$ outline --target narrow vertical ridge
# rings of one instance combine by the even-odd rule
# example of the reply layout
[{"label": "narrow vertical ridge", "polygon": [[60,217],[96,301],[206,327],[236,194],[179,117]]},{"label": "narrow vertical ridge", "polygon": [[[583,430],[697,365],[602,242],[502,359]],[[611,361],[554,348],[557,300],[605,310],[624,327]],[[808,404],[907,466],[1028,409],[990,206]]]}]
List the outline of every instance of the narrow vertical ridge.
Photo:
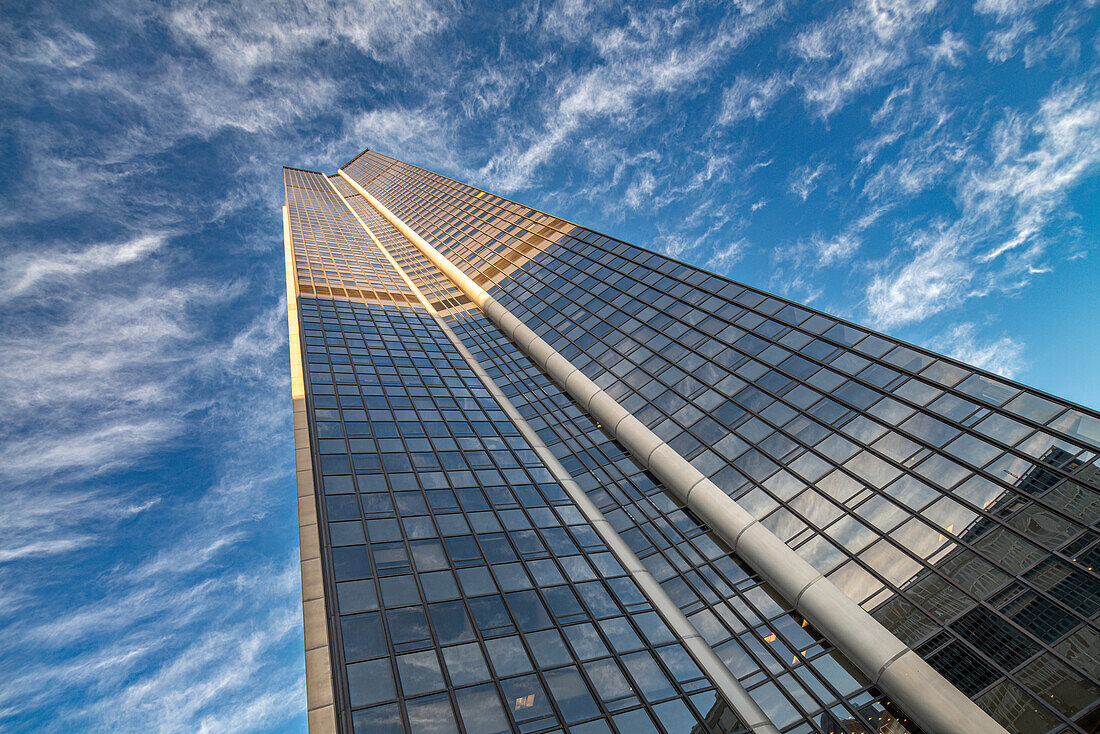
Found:
[{"label": "narrow vertical ridge", "polygon": [[303,365],[297,303],[298,289],[288,210],[285,205],[282,209],[287,293],[287,306],[297,499],[299,524],[300,560],[306,677],[307,719],[310,734],[334,734],[337,730],[331,654],[322,574],[321,543],[306,405]]}]

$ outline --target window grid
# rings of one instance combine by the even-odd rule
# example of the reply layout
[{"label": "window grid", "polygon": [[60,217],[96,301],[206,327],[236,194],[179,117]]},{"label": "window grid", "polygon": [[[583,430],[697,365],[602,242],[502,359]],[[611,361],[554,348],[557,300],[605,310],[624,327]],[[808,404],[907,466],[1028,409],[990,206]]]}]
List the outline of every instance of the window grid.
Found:
[{"label": "window grid", "polygon": [[[828,670],[835,676],[838,666],[852,668],[841,656],[786,607],[770,615],[752,606],[747,594],[765,589],[760,579],[734,560],[739,579],[733,579],[713,565],[715,553],[697,552],[680,565],[666,562],[675,547],[696,546],[684,531],[686,525],[696,538],[703,531],[682,508],[674,503],[657,481],[630,461],[631,471],[650,487],[648,494],[617,467],[603,448],[618,445],[600,434],[599,429],[547,379],[532,380],[541,373],[481,316],[467,315],[451,326],[464,337],[468,347],[521,410],[538,400],[538,409],[529,411],[547,424],[539,432],[544,441],[568,463],[579,466],[575,457],[602,454],[606,459],[594,470],[607,472],[608,486],[589,487],[589,494],[602,511],[628,517],[630,509],[649,520],[649,529],[633,523],[648,539],[641,545],[622,523],[615,527],[645,564],[658,553],[670,569],[677,565],[682,569],[704,569],[721,580],[725,592],[704,576],[696,576],[714,599],[735,594],[751,617],[731,608],[725,611],[738,616],[743,633],[753,639],[757,648],[771,651],[771,657],[744,646],[743,639],[730,630],[724,638],[707,637],[708,643],[729,655],[728,643],[735,645],[738,654],[752,658],[757,669],[739,676],[750,692],[772,682],[783,689],[782,675],[801,682],[798,687],[810,685],[807,678],[830,694],[825,698],[808,691],[805,695],[817,704],[809,710],[789,704],[790,710],[799,712],[796,720],[785,714],[773,715],[777,722],[788,722],[793,732],[821,726],[811,718],[823,715],[823,708],[837,709],[837,700],[855,701],[857,712],[875,703],[869,697],[878,695],[864,684],[840,694],[829,682]],[[690,615],[706,610],[713,613],[714,605],[698,594],[690,605],[680,607]],[[568,431],[566,435],[582,444],[570,450],[562,450],[563,437],[555,433],[554,418]],[[813,634],[814,642],[800,645],[785,639],[794,625],[801,635]],[[729,557],[729,551],[720,540],[708,535],[707,540],[719,557]],[[641,502],[651,502],[654,497],[662,499],[663,509],[651,503],[652,512],[637,509]],[[652,524],[653,519],[665,520],[678,514],[680,522],[666,522],[662,531]],[[573,474],[585,487],[585,479],[593,474],[592,467]],[[794,664],[786,662],[786,655],[776,653],[777,645],[792,651]],[[849,711],[841,718],[857,719],[868,714]],[[609,486],[621,487],[618,500],[611,496]],[[666,574],[656,573],[658,580],[673,580]],[[627,458],[625,452],[618,446],[618,460]],[[805,663],[817,675],[798,668]],[[600,435],[602,443],[597,445],[590,436]],[[827,662],[829,667],[818,670],[815,665]],[[770,672],[768,667],[779,667],[780,673]],[[798,654],[810,648],[810,655]],[[765,591],[770,600],[775,596]]]},{"label": "window grid", "polygon": [[[535,509],[553,512],[560,507],[567,508],[574,524],[561,526],[586,530],[584,542],[577,542],[578,529],[569,536],[578,554],[572,557],[579,563],[587,564],[586,558],[598,561],[603,578],[609,578],[620,587],[626,584],[632,591],[628,608],[622,607],[617,595],[625,592],[598,580],[598,574],[589,566],[587,568],[593,579],[583,582],[588,596],[573,592],[580,616],[571,625],[562,625],[556,619],[542,625],[544,629],[553,628],[564,634],[567,626],[575,627],[578,623],[597,623],[592,629],[606,649],[614,651],[616,644],[601,625],[616,621],[616,634],[624,634],[618,630],[628,630],[640,643],[657,630],[661,637],[661,644],[643,643],[639,653],[627,651],[623,659],[647,661],[636,656],[644,653],[652,656],[647,670],[657,670],[669,680],[666,682],[672,698],[643,702],[640,700],[612,713],[596,699],[594,702],[597,712],[592,715],[617,716],[620,718],[631,715],[630,711],[649,711],[660,721],[661,717],[681,717],[688,709],[678,709],[683,705],[677,701],[693,701],[693,706],[699,707],[709,695],[712,705],[715,699],[715,691],[696,670],[689,689],[684,689],[662,655],[671,655],[673,648],[682,651],[672,658],[683,669],[683,656],[687,654],[675,643],[665,644],[672,641],[672,636],[560,488],[555,486],[545,469],[426,313],[415,313],[412,309],[396,309],[408,313],[402,316],[404,321],[418,324],[415,328],[376,328],[378,321],[373,319],[371,327],[361,328],[358,332],[347,327],[361,322],[344,319],[352,314],[360,317],[363,312],[376,316],[378,312],[396,310],[356,305],[339,306],[328,313],[333,314],[342,313],[345,316],[334,320],[321,318],[321,311],[313,305],[322,303],[320,299],[302,299],[302,328],[307,341],[307,363],[310,365],[311,397],[319,465],[321,467],[324,497],[326,498],[324,514],[329,523],[325,529],[329,532],[326,545],[332,554],[329,561],[335,583],[338,585],[372,577],[376,609],[386,609],[386,588],[383,585],[386,579],[400,575],[401,568],[378,568],[377,560],[364,553],[369,565],[359,575],[346,576],[342,560],[348,547],[358,547],[342,545],[340,537],[333,538],[332,523],[341,534],[347,531],[345,523],[357,521],[343,520],[339,504],[328,505],[330,498],[356,497],[356,511],[366,524],[365,538],[372,538],[371,515],[375,515],[374,520],[385,521],[362,504],[362,482],[373,476],[372,482],[389,477],[387,490],[391,502],[398,502],[398,494],[430,491],[425,486],[425,476],[430,479],[433,473],[420,472],[417,486],[424,487],[422,490],[396,489],[393,477],[401,477],[402,482],[415,475],[389,471],[383,473],[383,467],[393,460],[389,456],[407,456],[409,468],[412,468],[412,461],[425,460],[424,454],[431,454],[441,466],[443,465],[442,453],[453,454],[457,452],[440,452],[433,442],[437,439],[457,443],[463,457],[471,452],[480,463],[492,457],[492,464],[500,471],[503,483],[505,471],[524,471],[522,467],[536,465],[540,490],[534,490],[533,474],[528,481],[533,483],[529,491],[544,491],[552,485],[557,490],[553,499],[545,498]],[[474,434],[481,434],[491,427],[503,425],[503,430],[490,431],[490,438],[499,443],[491,453],[485,437],[478,439],[471,435],[457,435],[446,420],[441,423],[448,427],[448,436],[419,435],[415,425],[429,426],[440,421],[427,420],[437,412],[445,419],[448,412],[468,417],[470,425],[477,425]],[[575,671],[569,665],[556,667],[538,668],[528,674],[535,675],[542,686],[541,691],[552,691],[556,680],[568,678],[575,672],[576,676],[572,679],[590,687],[593,685],[591,677],[575,658],[571,664],[577,669]],[[439,397],[448,393],[434,380],[427,367],[414,361],[422,358],[416,355],[430,349],[447,356],[447,361],[455,366],[453,376],[437,369],[441,382],[448,382],[446,377],[450,377],[449,395],[441,401]],[[560,555],[542,551],[543,558],[524,558],[524,553],[510,536],[503,545],[495,544],[496,548],[507,548],[519,559],[513,563],[522,563],[525,569],[527,560],[545,560],[556,568],[564,583],[569,584],[558,588],[575,589],[575,581],[564,582],[570,578],[569,571],[562,564]],[[441,515],[461,516],[467,522],[471,512],[456,504],[453,512],[439,512],[432,508],[430,495],[425,494],[428,503],[421,508],[438,538],[446,538],[440,519]],[[380,622],[380,628],[391,644],[385,659],[389,659],[392,670],[400,671],[404,654],[419,654],[414,647],[400,650],[393,643],[393,632],[387,623]],[[487,564],[483,558],[471,567],[456,560],[450,549],[445,543],[440,548],[445,558],[449,558],[452,567],[459,569],[459,578],[461,582],[461,568],[493,568],[492,576],[503,596],[506,587],[495,569],[498,564]],[[601,614],[584,609],[583,603],[590,599],[597,589],[590,584],[600,584],[603,588],[603,601],[618,604],[614,616],[605,608]],[[400,543],[410,566],[420,563],[415,559],[414,538],[410,538],[407,529],[398,536],[399,540],[383,540],[383,543]],[[403,453],[380,451],[376,467],[374,462],[363,464],[361,458],[369,456],[361,442],[373,441],[377,449],[402,447]],[[440,649],[441,641],[433,623],[427,623],[429,637],[420,639],[420,649]],[[524,504],[518,500],[515,507],[507,510],[513,520],[522,515],[533,528],[532,533],[541,534],[529,511],[522,509]],[[483,509],[477,511],[495,515],[498,527],[507,528],[504,512],[487,500]],[[450,706],[458,706],[463,692],[473,688],[451,686],[447,688]],[[551,713],[563,721],[578,720],[568,710],[551,701]],[[427,691],[427,697],[405,696],[405,711],[415,708],[417,702],[439,696],[434,690]],[[382,718],[377,717],[368,720],[360,713],[356,719],[358,727],[368,726],[370,731],[376,731]],[[402,411],[428,410],[429,414],[413,426],[413,422],[399,420],[403,417],[411,418],[411,415],[403,415]],[[545,726],[528,726],[517,720],[515,724],[523,730],[541,731],[558,726],[557,719],[548,720]],[[513,609],[502,602],[509,623],[516,631],[522,628]],[[492,637],[478,634],[479,649],[484,656],[490,652]],[[422,607],[429,598],[424,583],[414,580],[415,593],[421,594],[419,602]],[[460,595],[468,619],[477,619],[468,594]],[[519,678],[498,675],[505,682],[495,690],[499,696],[508,696],[507,686]],[[536,587],[529,590],[542,604],[542,610],[553,609],[543,595],[544,591]],[[395,705],[396,698],[371,702],[373,711]],[[485,450],[462,449],[462,440],[477,439]],[[355,382],[340,382],[338,376],[348,374],[344,370],[351,366],[355,368]],[[393,416],[393,424],[399,427],[397,430],[390,430],[391,423],[371,411],[388,411]],[[370,371],[359,372],[359,366],[378,368],[378,385],[370,378]],[[629,621],[628,614],[647,620],[647,631]],[[530,659],[535,659],[533,648],[522,637],[521,648]],[[346,654],[346,644],[339,628],[336,631],[338,649]],[[410,440],[430,443],[429,451],[413,451],[413,448],[425,448],[423,445],[412,446]],[[713,706],[695,712],[693,722],[707,716]],[[350,431],[371,433],[371,438],[350,438]],[[350,666],[360,666],[377,657],[361,661],[359,657],[352,657]],[[375,613],[374,611],[354,608],[351,617]],[[349,436],[335,437],[336,428],[348,427]],[[341,445],[346,440],[360,442],[358,448],[361,450],[351,454],[352,444]],[[442,683],[452,682],[445,668],[441,668]],[[644,691],[645,682],[636,680],[633,685],[636,691]],[[606,658],[599,664],[617,666],[613,658]],[[398,513],[403,518],[422,517],[414,512],[411,514]],[[454,471],[480,471],[467,462],[467,469]],[[486,552],[479,539],[475,545],[482,553]],[[627,666],[626,671],[616,668],[620,674],[633,675]],[[355,667],[347,679],[356,681]],[[360,409],[350,407],[354,400],[359,400]],[[383,379],[387,375],[401,378],[400,381]],[[354,706],[356,693],[349,691],[349,695]],[[433,570],[418,569],[418,573],[435,573]],[[478,421],[480,411],[489,420]],[[330,419],[336,417],[333,413],[338,413],[342,421],[338,422]],[[438,357],[431,358],[432,364],[443,361]],[[417,377],[422,381],[425,387],[416,386]],[[402,429],[412,431],[414,436],[405,435]],[[366,346],[342,346],[361,342]],[[432,703],[440,712],[446,707]],[[721,715],[729,724],[730,714]],[[394,364],[394,371],[382,371]],[[434,408],[418,408],[416,403]],[[360,473],[354,475],[349,472],[357,468]],[[351,395],[353,387],[360,398]],[[516,466],[498,466],[502,462]],[[367,416],[370,422],[358,420]],[[474,689],[483,683],[475,681]],[[333,327],[344,325],[343,331]],[[393,395],[388,397],[391,388],[394,388]],[[511,456],[511,459],[503,460],[501,457]],[[670,713],[669,707],[678,708]],[[458,646],[470,643],[461,641]],[[453,462],[456,457],[452,455],[449,458]],[[453,524],[453,517],[446,520]],[[516,567],[510,569],[513,576]],[[349,359],[344,361],[346,351]],[[347,511],[346,501],[343,512]],[[420,347],[414,350],[411,345]],[[368,407],[385,405],[386,407]],[[493,598],[492,596],[475,598]]]}]

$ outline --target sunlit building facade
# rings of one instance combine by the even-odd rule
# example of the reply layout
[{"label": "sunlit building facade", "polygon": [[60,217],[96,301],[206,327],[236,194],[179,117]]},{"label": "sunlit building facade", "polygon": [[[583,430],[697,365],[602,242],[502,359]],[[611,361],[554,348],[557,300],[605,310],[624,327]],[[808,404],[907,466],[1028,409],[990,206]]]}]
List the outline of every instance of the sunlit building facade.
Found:
[{"label": "sunlit building facade", "polygon": [[370,150],[331,175],[285,168],[284,227],[298,484],[310,731],[730,734],[737,732],[1091,732],[1100,726],[1100,533],[1100,416],[1095,412]]}]

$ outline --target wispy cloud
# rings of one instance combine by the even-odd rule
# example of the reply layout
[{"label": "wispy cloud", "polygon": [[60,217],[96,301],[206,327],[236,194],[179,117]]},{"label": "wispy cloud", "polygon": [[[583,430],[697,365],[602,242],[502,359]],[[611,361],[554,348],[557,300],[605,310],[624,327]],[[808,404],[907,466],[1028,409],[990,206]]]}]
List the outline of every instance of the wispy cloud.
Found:
[{"label": "wispy cloud", "polygon": [[831,238],[816,238],[812,240],[814,248],[817,253],[819,265],[825,266],[844,261],[853,256],[859,248],[861,243],[851,232],[845,232]]},{"label": "wispy cloud", "polygon": [[801,88],[806,102],[823,117],[828,117],[851,102],[857,95],[882,82],[893,72],[903,67],[916,49],[921,25],[928,20],[937,5],[936,0],[857,0],[823,21],[799,32],[792,44],[792,51],[801,62],[794,76],[794,83]]},{"label": "wispy cloud", "polygon": [[541,129],[527,130],[523,142],[505,141],[505,150],[493,156],[479,172],[479,178],[496,187],[511,191],[528,187],[536,171],[569,142],[574,142],[582,127],[596,120],[609,119],[626,130],[643,123],[634,113],[640,103],[676,92],[680,93],[698,83],[731,53],[782,15],[782,4],[767,8],[745,7],[713,28],[700,28],[687,11],[689,4],[682,4],[666,11],[650,13],[628,12],[629,21],[626,25],[593,32],[590,43],[600,58],[599,63],[581,72],[568,74],[556,80],[554,98],[541,102],[544,118]]},{"label": "wispy cloud", "polygon": [[[377,1],[369,3],[261,0],[230,7],[216,3],[178,4],[173,8],[122,3],[103,8],[103,20],[113,33],[130,33],[132,42],[150,44],[147,62],[129,63],[119,50],[61,22],[36,24],[28,41],[24,29],[9,29],[10,50],[0,52],[6,67],[4,101],[22,107],[21,90],[33,86],[35,98],[59,111],[83,106],[84,124],[97,133],[70,144],[71,130],[48,123],[16,120],[11,129],[25,156],[18,172],[24,183],[16,192],[15,206],[0,207],[0,224],[54,219],[63,211],[141,210],[142,217],[150,218],[149,205],[162,206],[157,216],[168,216],[172,227],[178,226],[182,207],[214,204],[176,200],[171,210],[163,208],[165,201],[149,201],[149,187],[123,186],[156,171],[158,157],[182,141],[234,132],[271,134],[285,125],[328,110],[341,92],[340,63],[311,63],[311,55],[351,53],[379,61],[413,64],[412,52],[422,41],[448,28],[456,9],[450,3]],[[277,147],[278,140],[256,141],[257,146]],[[124,187],[137,201],[117,195]]]},{"label": "wispy cloud", "polygon": [[973,273],[959,252],[953,229],[926,233],[915,238],[910,244],[916,255],[902,266],[885,275],[876,276],[867,288],[868,308],[877,325],[887,328],[922,320],[951,306],[967,297]]},{"label": "wispy cloud", "polygon": [[1029,117],[1011,113],[994,130],[988,162],[973,167],[964,174],[961,189],[962,202],[977,216],[989,216],[1006,210],[1018,226],[1014,228],[1017,233],[1049,218],[1063,201],[1067,192],[1100,164],[1100,94],[1094,86],[1076,86],[1055,91],[1040,103],[1038,111]]},{"label": "wispy cloud", "polygon": [[995,23],[985,33],[981,44],[990,62],[1003,63],[1020,55],[1026,68],[1036,67],[1049,59],[1068,66],[1078,65],[1089,42],[1084,40],[1085,30],[1094,14],[1095,0],[1062,5],[1051,0],[986,0],[975,5],[975,10]]},{"label": "wispy cloud", "polygon": [[1055,222],[1067,195],[1083,178],[1100,168],[1100,94],[1090,87],[1081,86],[1054,91],[1030,117],[1014,113],[1003,118],[993,131],[985,156],[973,157],[956,178],[961,210],[959,219],[914,236],[909,242],[916,256],[874,278],[867,291],[868,311],[878,324],[889,327],[921,320],[972,297],[1023,286],[1036,274],[1046,271],[1043,261],[1049,247],[1046,228]]},{"label": "wispy cloud", "polygon": [[863,247],[865,233],[885,212],[884,208],[870,209],[860,217],[834,233],[815,232],[809,237],[790,245],[778,247],[773,252],[774,259],[785,266],[774,273],[772,282],[776,284],[783,283],[789,288],[796,285],[804,289],[805,298],[818,298],[821,293],[820,285],[811,285],[811,279],[806,279],[806,275],[817,275],[823,268],[840,267],[851,270],[857,255]]},{"label": "wispy cloud", "polygon": [[637,208],[643,205],[649,198],[655,190],[657,183],[655,177],[651,172],[643,170],[631,183],[628,187],[624,198],[626,205],[632,208]]},{"label": "wispy cloud", "polygon": [[462,169],[462,165],[455,156],[456,142],[458,138],[458,123],[447,110],[437,107],[424,107],[419,109],[399,108],[386,108],[373,110],[359,114],[352,120],[347,137],[349,141],[369,140],[375,148],[395,156],[402,156],[412,160],[433,161],[449,170]]},{"label": "wispy cloud", "polygon": [[94,59],[97,53],[97,44],[86,34],[71,28],[60,28],[51,33],[37,26],[28,34],[13,40],[9,48],[11,60],[40,67],[66,68],[71,69],[82,65]]},{"label": "wispy cloud", "polygon": [[865,181],[861,194],[876,204],[895,203],[912,197],[938,185],[957,168],[964,150],[953,146],[950,140],[931,132],[906,145],[897,158],[883,165]]},{"label": "wispy cloud", "polygon": [[767,114],[775,103],[785,92],[789,85],[787,80],[778,72],[765,77],[741,75],[723,92],[721,108],[716,120],[718,125],[731,125],[751,117],[760,120]]},{"label": "wispy cloud", "polygon": [[[95,653],[80,653],[59,664],[33,662],[10,678],[0,701],[9,716],[27,705],[49,704],[61,689],[94,685],[100,694],[86,707],[68,705],[59,710],[52,731],[72,727],[130,732],[155,730],[170,732],[213,731],[259,731],[300,716],[304,706],[304,693],[298,672],[272,665],[272,655],[282,655],[301,645],[299,613],[293,601],[297,588],[297,561],[289,559],[279,566],[251,568],[254,578],[223,572],[208,580],[181,586],[171,575],[131,582],[121,576],[111,582],[119,584],[111,599],[26,629],[24,624],[7,631],[7,646],[34,645],[45,652],[66,646],[71,639],[96,644]],[[211,617],[221,620],[188,636],[198,621]],[[249,690],[262,683],[261,691]]]},{"label": "wispy cloud", "polygon": [[793,171],[789,178],[789,191],[804,202],[819,185],[819,181],[829,168],[827,163],[820,161],[816,165],[806,164]]},{"label": "wispy cloud", "polygon": [[714,253],[706,263],[707,268],[716,272],[724,273],[741,259],[748,244],[746,240],[742,239],[738,239],[715,249]]},{"label": "wispy cloud", "polygon": [[950,328],[943,336],[936,340],[936,347],[944,353],[959,360],[1009,378],[1013,378],[1025,368],[1024,355],[1024,345],[1018,340],[1008,336],[986,339],[981,337],[974,323],[961,323]]},{"label": "wispy cloud", "polygon": [[98,272],[139,261],[163,248],[167,240],[166,233],[145,233],[124,242],[99,244],[75,251],[57,251],[44,253],[28,252],[19,253],[6,261],[0,274],[0,298],[11,298],[23,295],[33,288],[40,288],[53,282],[71,282],[77,279],[91,276]]},{"label": "wispy cloud", "polygon": [[242,79],[250,78],[262,69],[271,67],[301,54],[322,43],[346,43],[373,59],[382,60],[395,56],[408,57],[417,47],[418,40],[444,29],[449,23],[450,9],[444,4],[421,0],[372,0],[367,3],[271,0],[262,0],[233,6],[210,2],[180,5],[168,15],[169,27],[178,38],[203,50],[222,67],[231,70]]},{"label": "wispy cloud", "polygon": [[159,418],[138,422],[112,421],[108,424],[49,437],[39,435],[32,438],[7,441],[2,453],[3,467],[2,475],[11,480],[25,482],[30,478],[76,470],[91,475],[133,464],[138,458],[178,433],[182,426],[181,421]]},{"label": "wispy cloud", "polygon": [[0,399],[9,410],[70,411],[79,406],[118,411],[133,405],[140,410],[172,397],[172,386],[181,376],[180,363],[189,357],[183,348],[197,337],[189,310],[224,302],[234,295],[233,287],[192,284],[178,287],[146,288],[129,294],[94,292],[91,298],[74,298],[70,294],[49,304],[56,310],[52,325],[36,330],[10,330],[1,336],[5,348],[0,358],[9,388]]},{"label": "wispy cloud", "polygon": [[974,5],[974,10],[979,13],[993,15],[1001,19],[1021,16],[1049,4],[1052,0],[978,0]]},{"label": "wispy cloud", "polygon": [[939,42],[929,48],[929,54],[932,61],[937,64],[945,64],[949,66],[959,66],[962,62],[962,58],[968,51],[968,44],[960,35],[949,30],[944,30],[941,35]]},{"label": "wispy cloud", "polygon": [[[285,303],[278,301],[226,334],[213,320],[246,292],[233,280],[214,284],[180,274],[178,252],[167,245],[167,235],[157,234],[95,245],[20,252],[5,272],[8,318],[0,335],[0,366],[6,378],[1,404],[11,417],[0,436],[5,514],[0,521],[0,582],[24,590],[1,601],[0,666],[12,672],[0,700],[0,726],[41,730],[190,731],[268,730],[303,715],[296,561],[272,570],[265,559],[241,554],[274,529],[265,516],[274,509],[294,512],[290,458],[270,436],[290,436],[284,372],[271,367],[285,364]],[[183,451],[203,445],[201,468],[177,477],[165,465],[164,450]],[[86,576],[84,583],[66,583],[66,572]],[[224,477],[203,488],[203,477]],[[294,534],[287,528],[285,545],[292,546]],[[127,472],[157,467],[151,474]]]}]

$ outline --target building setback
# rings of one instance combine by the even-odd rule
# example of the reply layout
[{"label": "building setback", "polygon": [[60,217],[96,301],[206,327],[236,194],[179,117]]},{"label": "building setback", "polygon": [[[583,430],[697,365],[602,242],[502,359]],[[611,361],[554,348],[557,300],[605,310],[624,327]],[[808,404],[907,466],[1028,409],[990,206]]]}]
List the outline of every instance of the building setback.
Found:
[{"label": "building setback", "polygon": [[1087,409],[370,150],[332,175],[286,168],[284,224],[310,732],[726,734],[736,732],[1094,732],[1100,725],[1100,471],[1100,415]]}]

